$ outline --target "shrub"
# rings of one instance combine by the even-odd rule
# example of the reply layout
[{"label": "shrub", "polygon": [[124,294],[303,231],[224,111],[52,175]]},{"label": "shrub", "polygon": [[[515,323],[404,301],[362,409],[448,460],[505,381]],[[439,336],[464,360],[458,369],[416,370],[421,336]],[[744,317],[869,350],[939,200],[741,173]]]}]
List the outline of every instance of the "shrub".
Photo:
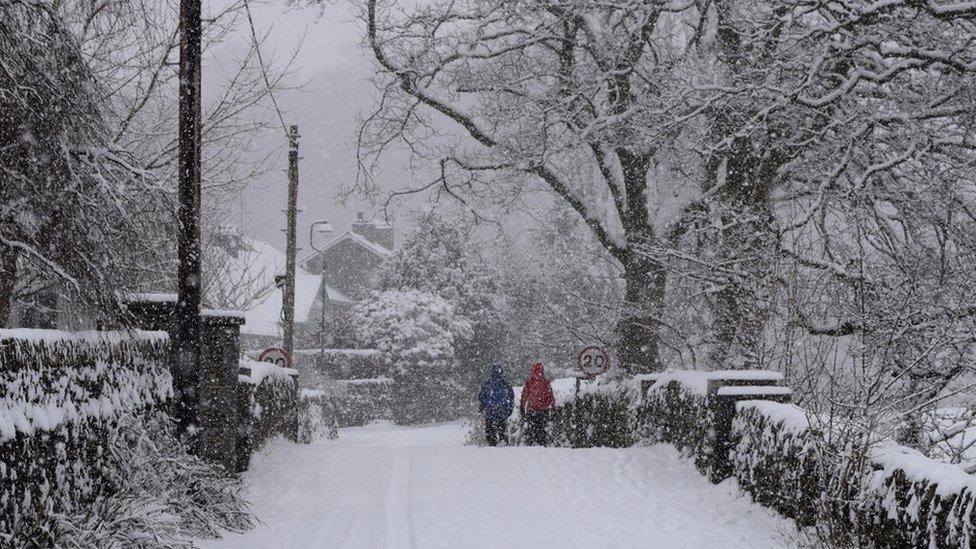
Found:
[{"label": "shrub", "polygon": [[[554,446],[579,448],[594,447],[626,447],[636,443],[635,429],[638,423],[638,413],[639,392],[634,384],[611,382],[597,385],[585,385],[576,399],[575,393],[557,392],[557,405],[552,414],[549,426],[550,444]],[[516,410],[508,424],[510,444],[527,444],[524,422]],[[483,434],[472,439],[483,440]],[[481,428],[475,424],[472,429]]]},{"label": "shrub", "polygon": [[242,485],[240,481],[188,454],[184,445],[175,435],[174,422],[164,414],[143,414],[123,419],[105,448],[105,453],[122,466],[119,472],[122,480],[114,492],[86,507],[55,513],[26,522],[5,541],[14,546],[81,548],[99,547],[114,548],[133,547],[152,548],[193,547],[192,538],[218,538],[222,531],[242,532],[254,526],[247,502],[241,496]]},{"label": "shrub", "polygon": [[912,547],[951,548],[976,546],[976,479],[957,466],[937,462],[910,448],[887,442],[874,449],[870,458],[872,471],[868,474],[863,485],[862,500],[857,512],[862,537],[871,540],[876,547]]},{"label": "shrub", "polygon": [[863,443],[867,434],[858,432],[826,432],[810,427],[805,411],[794,406],[768,402],[748,401],[739,403],[732,434],[738,441],[732,456],[735,476],[740,486],[759,502],[773,508],[805,525],[816,525],[830,542],[867,547],[913,547],[948,548],[976,546],[976,481],[960,467],[937,462],[916,451],[885,440],[870,447]]},{"label": "shrub", "polygon": [[331,424],[333,417],[338,426],[344,427],[364,425],[378,419],[393,419],[393,401],[394,381],[389,378],[377,378],[375,379],[333,380],[316,389],[301,389],[302,409],[316,409],[312,414],[320,414],[326,424]]},{"label": "shrub", "polygon": [[160,409],[172,394],[172,379],[167,365],[168,341],[165,333],[86,332],[73,334],[46,330],[0,330],[0,456],[0,533],[22,531],[27,516],[32,524],[42,524],[50,516],[74,513],[121,489],[127,479],[126,464],[115,454],[105,451],[119,436],[120,422],[137,413]]},{"label": "shrub", "polygon": [[359,378],[374,378],[387,374],[390,368],[380,351],[372,349],[325,349],[322,353],[317,349],[306,349],[294,351],[294,366],[300,373],[303,385],[316,387],[331,380]]},{"label": "shrub", "polygon": [[734,476],[742,489],[752,494],[757,502],[775,509],[786,516],[794,518],[803,526],[814,522],[824,502],[825,489],[821,473],[825,457],[819,445],[814,442],[804,410],[792,405],[755,401],[746,401],[738,405],[731,438],[738,441],[730,456]]},{"label": "shrub", "polygon": [[640,433],[643,438],[671,444],[692,458],[700,470],[706,471],[711,458],[710,432],[709,427],[711,419],[708,412],[706,397],[707,374],[700,372],[683,372],[696,376],[664,375],[648,391],[640,408],[638,424],[642,426]]},{"label": "shrub", "polygon": [[246,375],[240,375],[238,386],[238,411],[240,418],[237,441],[238,451],[238,471],[246,470],[252,453],[261,447],[266,440],[278,434],[285,434],[293,437],[297,434],[298,390],[295,369],[276,367],[272,364],[244,359],[241,363],[242,370],[250,372]]}]

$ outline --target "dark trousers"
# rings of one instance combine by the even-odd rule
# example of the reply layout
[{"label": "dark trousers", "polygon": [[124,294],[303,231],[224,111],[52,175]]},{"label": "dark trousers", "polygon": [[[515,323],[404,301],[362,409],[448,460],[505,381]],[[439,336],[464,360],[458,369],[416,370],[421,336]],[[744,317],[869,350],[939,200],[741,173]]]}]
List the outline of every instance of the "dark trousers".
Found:
[{"label": "dark trousers", "polygon": [[549,419],[549,411],[528,411],[524,414],[527,424],[527,441],[529,445],[533,445],[548,446],[548,438],[547,431]]},{"label": "dark trousers", "polygon": [[491,446],[496,446],[499,440],[500,440],[508,444],[507,429],[505,420],[494,420],[487,418],[485,420],[485,430],[487,443]]}]

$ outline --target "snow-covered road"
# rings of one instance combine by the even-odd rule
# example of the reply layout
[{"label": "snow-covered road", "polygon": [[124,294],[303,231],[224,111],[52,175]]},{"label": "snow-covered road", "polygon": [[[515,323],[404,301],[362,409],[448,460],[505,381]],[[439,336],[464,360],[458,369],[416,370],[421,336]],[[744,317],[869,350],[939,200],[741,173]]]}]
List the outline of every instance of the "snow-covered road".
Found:
[{"label": "snow-covered road", "polygon": [[733,484],[711,485],[668,445],[625,449],[486,448],[463,446],[464,431],[459,424],[409,428],[381,424],[342,431],[340,441],[323,440],[307,446],[274,441],[255,457],[246,476],[252,505],[263,525],[250,532],[200,544],[207,548],[533,548],[776,548],[788,546],[790,524],[737,494]]}]

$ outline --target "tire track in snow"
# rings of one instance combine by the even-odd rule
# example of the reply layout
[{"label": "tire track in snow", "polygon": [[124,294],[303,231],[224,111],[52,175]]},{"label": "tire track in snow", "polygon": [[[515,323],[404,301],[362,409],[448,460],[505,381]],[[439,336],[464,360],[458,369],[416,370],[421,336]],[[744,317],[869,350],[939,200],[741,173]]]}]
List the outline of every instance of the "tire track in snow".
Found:
[{"label": "tire track in snow", "polygon": [[410,509],[410,494],[412,471],[412,458],[409,452],[410,448],[399,448],[395,447],[391,449],[392,461],[391,473],[387,487],[386,504],[386,545],[388,549],[411,549],[417,547]]}]

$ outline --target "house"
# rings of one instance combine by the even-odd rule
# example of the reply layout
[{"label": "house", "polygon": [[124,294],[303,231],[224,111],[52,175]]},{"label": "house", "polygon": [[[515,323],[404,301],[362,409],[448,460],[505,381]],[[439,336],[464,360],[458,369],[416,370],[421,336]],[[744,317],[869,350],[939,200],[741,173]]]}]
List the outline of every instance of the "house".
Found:
[{"label": "house", "polygon": [[394,227],[388,222],[383,220],[367,219],[361,211],[350,229],[336,236],[322,247],[322,253],[313,252],[300,262],[301,269],[314,274],[323,274],[327,284],[353,299],[359,299],[365,296],[373,286],[375,275],[383,263],[392,255],[395,242]]},{"label": "house", "polygon": [[[393,254],[394,229],[388,222],[366,219],[361,212],[350,229],[336,236],[322,246],[323,254],[315,252],[300,260],[296,270],[295,291],[295,349],[316,348],[320,346],[347,346],[351,341],[351,327],[347,313],[354,303],[370,291],[374,275],[386,259]],[[234,306],[233,300],[226,300],[220,308],[241,309],[247,322],[242,327],[243,348],[252,350],[279,344],[282,336],[281,318],[283,291],[274,284],[274,277],[285,272],[285,255],[269,244],[254,240],[245,240],[243,248],[237,254],[238,258],[221,270],[224,285],[240,284],[249,277],[258,279],[254,285],[259,291],[251,292],[259,298],[242,306]],[[233,241],[229,247],[225,242],[221,248],[235,247]],[[323,297],[327,298],[323,309]]]},{"label": "house", "polygon": [[[243,348],[250,350],[263,348],[272,345],[280,345],[282,336],[282,312],[283,290],[276,285],[276,276],[285,273],[286,259],[285,254],[266,242],[247,238],[229,230],[215,236],[212,247],[205,252],[204,268],[205,304],[209,307],[242,311],[246,322],[241,328]],[[322,276],[297,268],[295,279],[295,322],[298,329],[307,322],[313,321],[317,327],[320,323],[319,316],[312,313],[318,309],[322,292]],[[328,294],[329,304],[327,311],[351,306],[354,301],[337,289],[326,286],[324,290]]]}]

